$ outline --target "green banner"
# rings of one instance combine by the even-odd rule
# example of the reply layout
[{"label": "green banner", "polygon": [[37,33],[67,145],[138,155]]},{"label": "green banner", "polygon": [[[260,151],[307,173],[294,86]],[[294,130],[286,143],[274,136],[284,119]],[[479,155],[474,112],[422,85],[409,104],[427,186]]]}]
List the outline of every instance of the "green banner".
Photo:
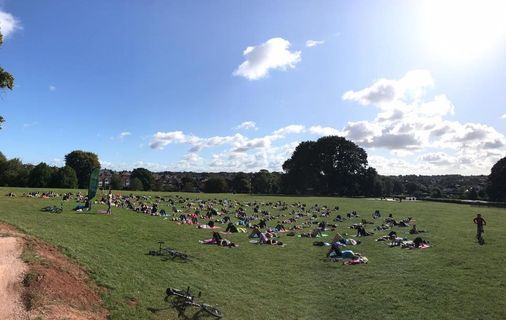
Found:
[{"label": "green banner", "polygon": [[94,168],[96,169],[93,169],[90,175],[90,179],[88,191],[88,200],[89,200],[93,199],[96,195],[97,190],[98,186],[99,177],[100,169],[98,168]]}]

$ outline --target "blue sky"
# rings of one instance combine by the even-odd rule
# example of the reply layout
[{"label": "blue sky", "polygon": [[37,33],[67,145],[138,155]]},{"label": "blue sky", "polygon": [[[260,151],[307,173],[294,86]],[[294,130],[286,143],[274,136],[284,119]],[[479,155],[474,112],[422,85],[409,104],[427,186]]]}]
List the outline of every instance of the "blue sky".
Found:
[{"label": "blue sky", "polygon": [[370,164],[383,174],[488,174],[492,165],[506,154],[506,95],[504,91],[506,76],[506,4],[499,0],[479,1],[247,1],[134,1],[2,0],[0,4],[0,29],[6,38],[0,52],[0,65],[16,77],[15,90],[0,92],[0,112],[7,120],[0,134],[0,149],[8,158],[19,157],[25,162],[61,165],[65,154],[80,148],[97,153],[104,168],[129,169],[142,166],[152,170],[217,171],[256,171],[263,168],[279,171],[298,142],[336,133],[354,141],[368,151]]}]

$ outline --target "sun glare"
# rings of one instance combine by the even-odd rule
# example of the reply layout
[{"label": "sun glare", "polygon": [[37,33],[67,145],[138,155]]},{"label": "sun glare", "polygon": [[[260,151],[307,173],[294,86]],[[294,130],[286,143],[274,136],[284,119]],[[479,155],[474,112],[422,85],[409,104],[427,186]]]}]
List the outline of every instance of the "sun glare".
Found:
[{"label": "sun glare", "polygon": [[441,59],[459,61],[466,61],[479,58],[494,49],[498,44],[506,39],[506,0],[427,0],[422,10],[422,32],[425,43],[430,53]]}]

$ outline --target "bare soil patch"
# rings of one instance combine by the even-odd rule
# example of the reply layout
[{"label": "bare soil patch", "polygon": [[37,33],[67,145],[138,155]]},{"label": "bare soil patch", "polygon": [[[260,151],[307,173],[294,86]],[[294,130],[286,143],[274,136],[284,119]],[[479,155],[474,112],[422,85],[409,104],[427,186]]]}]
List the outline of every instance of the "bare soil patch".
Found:
[{"label": "bare soil patch", "polygon": [[0,309],[0,319],[59,319],[82,320],[101,320],[107,318],[108,312],[102,305],[98,287],[92,283],[86,271],[50,245],[21,233],[9,225],[0,224],[0,278],[0,298],[2,302]]}]

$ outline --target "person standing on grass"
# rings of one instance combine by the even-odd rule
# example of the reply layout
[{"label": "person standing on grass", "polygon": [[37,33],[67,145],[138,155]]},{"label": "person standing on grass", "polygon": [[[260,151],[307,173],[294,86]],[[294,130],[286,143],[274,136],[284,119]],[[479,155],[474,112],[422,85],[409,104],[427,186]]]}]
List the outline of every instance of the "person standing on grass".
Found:
[{"label": "person standing on grass", "polygon": [[107,196],[107,206],[108,204],[107,214],[109,215],[111,214],[112,198],[112,190],[109,190],[109,192]]},{"label": "person standing on grass", "polygon": [[474,224],[478,225],[477,226],[477,236],[478,240],[480,238],[482,233],[484,233],[483,225],[484,226],[486,225],[486,221],[481,217],[481,214],[477,214],[477,215],[473,220]]}]

